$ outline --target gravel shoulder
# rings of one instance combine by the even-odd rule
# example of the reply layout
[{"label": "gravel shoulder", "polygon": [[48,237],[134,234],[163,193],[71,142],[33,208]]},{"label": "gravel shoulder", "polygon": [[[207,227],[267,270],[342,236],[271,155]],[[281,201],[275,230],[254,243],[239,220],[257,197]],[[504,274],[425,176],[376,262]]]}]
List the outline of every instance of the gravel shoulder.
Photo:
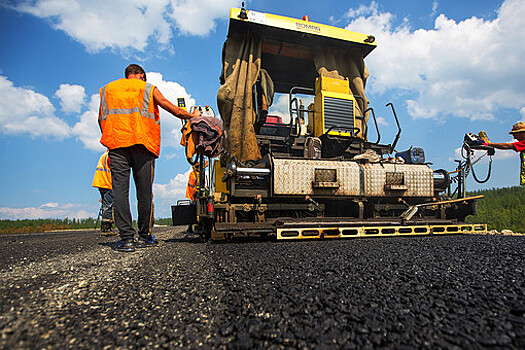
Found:
[{"label": "gravel shoulder", "polygon": [[222,243],[201,243],[178,228],[167,228],[156,231],[160,246],[122,254],[111,249],[116,238],[100,237],[93,231],[0,236],[0,247],[3,253],[0,259],[0,348],[181,348],[215,348],[236,349],[271,348],[525,348],[525,236],[491,236],[395,237],[384,239],[359,239],[295,242],[250,241]]}]

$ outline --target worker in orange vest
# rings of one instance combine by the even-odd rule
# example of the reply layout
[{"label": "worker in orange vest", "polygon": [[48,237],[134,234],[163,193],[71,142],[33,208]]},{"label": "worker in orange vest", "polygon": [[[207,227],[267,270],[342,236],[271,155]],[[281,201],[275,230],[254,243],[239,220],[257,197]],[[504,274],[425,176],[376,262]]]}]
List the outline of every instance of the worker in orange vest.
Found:
[{"label": "worker in orange vest", "polygon": [[[198,193],[199,188],[199,174],[200,162],[196,162],[196,163],[192,165],[192,171],[189,176],[186,192],[186,198],[190,199],[194,204],[196,201],[196,197]],[[187,232],[192,233],[194,232],[193,225],[191,224],[187,227]],[[208,165],[207,161],[205,163],[205,169]]]},{"label": "worker in orange vest", "polygon": [[190,199],[193,203],[195,200],[195,189],[197,188],[199,179],[199,164],[198,162],[192,166],[192,172],[190,173],[187,185],[186,194],[186,198]]},{"label": "worker in orange vest", "polygon": [[[198,187],[199,183],[199,174],[200,162],[196,162],[196,163],[192,165],[192,171],[189,176],[186,192],[186,198],[190,199],[193,202],[195,202],[197,192],[195,191]],[[205,170],[208,166],[208,161],[206,161],[204,166]]]},{"label": "worker in orange vest", "polygon": [[[154,175],[154,163],[160,152],[160,127],[159,106],[173,115],[181,119],[189,119],[196,115],[201,115],[197,108],[194,115],[174,105],[162,95],[158,88],[146,82],[146,74],[143,68],[135,64],[131,64],[125,70],[125,79],[114,80],[100,89],[99,124],[102,132],[101,143],[109,149],[109,157],[111,161],[111,172],[113,188],[114,212],[115,223],[119,231],[121,241],[116,245],[115,250],[125,252],[133,252],[137,248],[157,245],[157,241],[151,234],[151,223],[153,219],[152,202],[153,197],[152,190]],[[138,199],[138,240],[134,239],[135,231],[132,225],[132,220],[129,202],[129,184],[130,170],[132,170]]]},{"label": "worker in orange vest", "polygon": [[113,222],[113,207],[112,188],[110,164],[108,153],[110,151],[105,151],[100,157],[97,165],[92,184],[92,187],[98,188],[101,196],[101,225],[100,229],[101,235],[110,235],[114,233],[111,230]]}]

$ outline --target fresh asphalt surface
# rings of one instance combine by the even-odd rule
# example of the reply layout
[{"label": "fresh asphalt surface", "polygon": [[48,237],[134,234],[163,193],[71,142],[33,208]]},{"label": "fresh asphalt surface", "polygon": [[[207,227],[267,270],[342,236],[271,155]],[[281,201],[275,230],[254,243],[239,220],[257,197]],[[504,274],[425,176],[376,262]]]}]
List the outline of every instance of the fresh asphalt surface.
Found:
[{"label": "fresh asphalt surface", "polygon": [[28,234],[8,234],[0,236],[0,348],[10,349],[79,348],[212,348],[241,349],[264,348],[391,348],[402,349],[423,348],[466,349],[489,348],[525,348],[525,236],[490,236],[400,237],[292,242],[252,241],[220,243],[201,243],[178,227],[155,229],[161,244],[157,247],[141,249],[134,253],[120,253],[112,250],[116,237],[99,237],[95,231]]}]

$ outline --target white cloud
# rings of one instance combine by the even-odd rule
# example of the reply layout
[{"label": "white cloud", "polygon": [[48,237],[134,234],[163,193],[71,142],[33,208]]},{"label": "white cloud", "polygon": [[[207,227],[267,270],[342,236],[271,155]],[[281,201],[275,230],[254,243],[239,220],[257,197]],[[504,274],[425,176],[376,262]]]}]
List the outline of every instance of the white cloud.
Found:
[{"label": "white cloud", "polygon": [[155,200],[160,199],[166,199],[175,202],[176,200],[185,198],[186,189],[189,176],[191,172],[191,167],[189,167],[187,171],[182,174],[178,174],[170,180],[168,184],[160,184],[154,183],[153,189]]},{"label": "white cloud", "polygon": [[0,76],[0,109],[0,132],[4,134],[19,135],[28,134],[32,137],[39,137],[41,136],[62,139],[69,137],[71,134],[71,130],[68,124],[61,119],[55,116],[55,108],[47,97],[41,94],[29,89],[14,86],[6,77]]},{"label": "white cloud", "polygon": [[274,101],[272,105],[269,110],[268,114],[271,115],[279,116],[281,117],[283,122],[285,123],[289,123],[290,119],[289,110],[289,95],[287,94],[280,94],[276,95],[277,99],[274,99]]},{"label": "white cloud", "polygon": [[[497,150],[493,156],[493,160],[498,161],[514,158],[519,158],[519,154],[512,150]],[[490,159],[486,151],[480,150],[474,150],[474,154],[470,156],[472,162],[476,161],[480,157],[482,157],[479,162],[480,164],[487,163]],[[468,155],[462,149],[462,147],[459,147],[454,150],[455,159],[449,158],[450,161],[454,161],[456,159],[462,159],[460,160],[466,159],[463,157]],[[509,140],[505,142],[515,142],[515,140]]]},{"label": "white cloud", "polygon": [[191,172],[191,168],[189,165],[187,171],[181,174],[178,174],[174,177],[166,184],[153,183],[153,187],[155,210],[155,217],[171,217],[171,206],[176,204],[178,200],[187,200],[186,196],[186,191],[188,179]]},{"label": "white cloud", "polygon": [[435,0],[432,4],[432,10],[431,17],[435,16],[437,13],[437,11],[439,7],[439,3],[436,1]]},{"label": "white cloud", "polygon": [[49,19],[55,29],[61,30],[84,45],[90,52],[97,52],[106,48],[131,48],[141,51],[145,49],[150,38],[162,45],[167,45],[171,36],[170,25],[166,21],[164,16],[168,0],[159,1],[121,0],[114,1],[96,0],[87,1],[79,0],[38,0],[18,6],[19,11],[29,13],[37,17]]},{"label": "white cloud", "polygon": [[369,16],[371,15],[376,16],[378,13],[378,5],[376,1],[372,1],[368,6],[364,5],[361,5],[356,9],[351,8],[347,11],[346,16],[350,18],[354,18],[362,16]]},{"label": "white cloud", "polygon": [[40,208],[44,209],[47,208],[58,208],[59,206],[59,204],[54,202],[48,202],[50,203],[46,203],[40,206]]},{"label": "white cloud", "polygon": [[235,0],[201,0],[197,1],[181,0],[170,0],[172,10],[169,15],[177,24],[177,28],[184,34],[201,35],[206,35],[215,29],[216,24],[214,19],[221,18],[228,18],[230,8],[232,7],[239,6],[239,1]]},{"label": "white cloud", "polygon": [[[182,85],[176,82],[170,81],[165,81],[161,73],[153,72],[148,72],[147,74],[148,82],[156,86],[163,95],[165,97],[171,102],[176,105],[177,103],[177,98],[185,98],[186,105],[188,110],[195,105],[195,101]],[[162,148],[175,148],[180,147],[181,133],[182,124],[181,120],[160,108],[161,124],[161,130]]]},{"label": "white cloud", "polygon": [[111,1],[101,0],[30,0],[16,6],[16,10],[50,20],[54,28],[65,32],[72,38],[83,44],[91,52],[97,52],[107,48],[116,49],[131,49],[142,51],[153,41],[163,48],[169,47],[174,30],[184,34],[195,35],[206,35],[215,28],[215,21],[220,18],[227,18],[229,8],[239,4],[236,0],[115,0]]},{"label": "white cloud", "polygon": [[60,100],[61,107],[64,112],[69,113],[74,112],[79,113],[86,97],[85,90],[83,86],[77,85],[61,84],[59,89],[55,94]]},{"label": "white cloud", "polygon": [[522,24],[522,19],[525,15],[525,0],[507,0],[500,7],[494,20],[485,20],[474,17],[457,22],[442,14],[435,19],[434,28],[430,30],[420,29],[414,30],[410,28],[407,19],[403,19],[401,25],[394,27],[395,16],[391,13],[379,11],[377,3],[372,2],[370,6],[350,10],[347,14],[351,20],[346,29],[375,35],[379,47],[366,59],[371,74],[369,89],[376,93],[391,93],[394,89],[416,95],[407,101],[408,112],[414,118],[441,118],[448,115],[470,118],[471,120],[494,119],[500,108],[512,108],[519,109],[524,107],[525,93],[525,46],[514,44],[525,40],[525,28]]},{"label": "white cloud", "polygon": [[[376,117],[377,119],[377,124],[380,126],[388,126],[390,125],[384,117]],[[373,123],[372,117],[371,116],[369,123]]]},{"label": "white cloud", "polygon": [[92,95],[88,106],[88,110],[78,117],[81,119],[72,127],[73,134],[84,144],[85,148],[97,151],[102,151],[106,148],[100,144],[101,132],[98,123],[98,119],[100,100],[99,94]]},{"label": "white cloud", "polygon": [[[78,219],[91,217],[95,217],[98,213],[98,208],[92,205],[73,204],[71,203],[61,205],[57,203],[46,203],[36,207],[15,208],[5,207],[0,207],[0,219],[9,219],[13,220],[20,219],[62,218],[74,218]],[[87,208],[88,208],[92,211],[88,213]]]}]

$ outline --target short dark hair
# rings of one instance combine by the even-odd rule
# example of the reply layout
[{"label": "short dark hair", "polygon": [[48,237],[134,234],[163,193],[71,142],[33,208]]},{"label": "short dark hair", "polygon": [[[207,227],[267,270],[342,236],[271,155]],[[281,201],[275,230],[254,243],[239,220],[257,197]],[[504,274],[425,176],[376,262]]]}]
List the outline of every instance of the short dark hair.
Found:
[{"label": "short dark hair", "polygon": [[125,70],[125,78],[127,78],[132,74],[144,74],[144,78],[146,78],[146,74],[143,68],[140,66],[136,64],[130,64]]}]

